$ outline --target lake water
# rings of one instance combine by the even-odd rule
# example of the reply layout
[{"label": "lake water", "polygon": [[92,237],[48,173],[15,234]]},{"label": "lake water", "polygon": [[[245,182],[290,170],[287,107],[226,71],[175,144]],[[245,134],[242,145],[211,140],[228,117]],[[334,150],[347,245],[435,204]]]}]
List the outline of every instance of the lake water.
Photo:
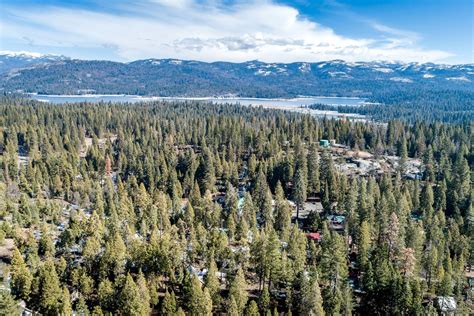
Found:
[{"label": "lake water", "polygon": [[246,105],[280,107],[300,107],[318,103],[330,105],[337,105],[341,106],[345,105],[358,106],[363,105],[365,101],[359,98],[339,97],[304,97],[288,99],[276,99],[254,98],[193,98],[171,97],[145,97],[130,95],[31,95],[31,98],[39,101],[57,104],[62,103],[95,102],[128,102],[132,103],[154,101],[162,100],[167,101],[192,101],[190,100],[204,101],[221,104],[228,103]]},{"label": "lake water", "polygon": [[261,106],[268,108],[291,111],[308,114],[318,117],[336,118],[334,119],[347,118],[353,120],[365,121],[366,119],[364,115],[352,113],[347,113],[343,114],[336,111],[328,110],[315,110],[305,107],[317,103],[329,105],[346,106],[360,106],[365,104],[365,100],[359,98],[343,97],[304,97],[288,99],[250,98],[213,98],[215,97],[201,98],[167,97],[146,97],[130,95],[31,95],[32,99],[53,104],[87,102],[127,102],[132,103],[158,101],[202,101],[220,104],[240,104],[244,106]]}]

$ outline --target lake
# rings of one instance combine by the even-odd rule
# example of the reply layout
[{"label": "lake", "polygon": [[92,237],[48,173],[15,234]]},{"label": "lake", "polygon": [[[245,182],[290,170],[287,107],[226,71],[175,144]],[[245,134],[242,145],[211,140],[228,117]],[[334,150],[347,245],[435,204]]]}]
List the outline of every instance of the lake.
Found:
[{"label": "lake", "polygon": [[146,97],[130,95],[43,95],[31,94],[31,98],[39,101],[53,104],[87,102],[113,102],[130,103],[160,101],[201,101],[219,104],[240,104],[244,106],[262,106],[262,107],[296,112],[308,114],[318,117],[336,118],[334,119],[347,118],[353,120],[366,121],[366,116],[353,113],[340,113],[336,111],[328,110],[315,110],[307,108],[308,105],[319,103],[328,105],[343,106],[360,106],[365,104],[365,100],[360,98],[346,97],[302,97],[289,99],[277,98],[279,99],[261,98],[218,98],[214,97],[200,98],[170,97]]},{"label": "lake", "polygon": [[246,105],[280,107],[298,107],[305,106],[317,103],[342,106],[346,105],[357,106],[364,105],[365,99],[345,97],[302,97],[289,99],[277,98],[279,99],[257,98],[217,98],[213,97],[201,98],[167,97],[146,97],[130,95],[42,95],[32,94],[31,97],[36,100],[55,104],[62,103],[95,102],[131,102],[129,103],[156,101],[189,101],[193,100],[210,102],[220,104],[228,103]]}]

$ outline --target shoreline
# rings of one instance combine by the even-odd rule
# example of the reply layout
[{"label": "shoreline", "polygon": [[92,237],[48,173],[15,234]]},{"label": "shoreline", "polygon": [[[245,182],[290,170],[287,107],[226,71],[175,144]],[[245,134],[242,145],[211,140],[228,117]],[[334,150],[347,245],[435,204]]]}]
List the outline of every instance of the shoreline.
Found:
[{"label": "shoreline", "polygon": [[280,97],[274,98],[241,97],[237,96],[215,96],[197,97],[175,96],[145,96],[125,94],[55,94],[48,94],[28,93],[25,94],[31,97],[58,98],[89,98],[112,97],[125,97],[139,99],[164,100],[172,99],[185,100],[215,100],[213,99],[222,100],[250,100],[273,101],[301,101],[315,99],[338,99],[355,100],[359,100],[363,101],[364,99],[359,97],[341,96],[300,96],[289,98]]}]

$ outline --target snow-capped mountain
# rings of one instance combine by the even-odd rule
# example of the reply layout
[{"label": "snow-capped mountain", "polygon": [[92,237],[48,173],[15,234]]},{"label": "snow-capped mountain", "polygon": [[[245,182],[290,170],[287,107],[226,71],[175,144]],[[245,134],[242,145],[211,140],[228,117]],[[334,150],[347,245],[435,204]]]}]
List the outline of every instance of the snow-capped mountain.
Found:
[{"label": "snow-capped mountain", "polygon": [[8,51],[0,51],[0,74],[8,72],[14,69],[19,69],[23,68],[28,67],[42,63],[47,63],[67,60],[70,58],[63,56],[59,55],[47,54],[43,54],[34,52],[18,51],[20,52]]},{"label": "snow-capped mountain", "polygon": [[259,97],[287,97],[301,95],[324,95],[369,96],[378,90],[415,89],[448,90],[474,90],[474,64],[450,65],[427,63],[407,63],[391,61],[351,62],[336,60],[311,63],[305,62],[283,63],[267,63],[255,60],[242,63],[220,62],[211,63],[196,61],[173,59],[147,59],[124,63],[108,61],[93,61],[69,59],[63,56],[45,55],[24,52],[14,53],[0,53],[0,89],[10,91],[44,92],[53,94],[74,93],[85,90],[100,93],[119,93],[172,96],[192,96],[233,95]]}]

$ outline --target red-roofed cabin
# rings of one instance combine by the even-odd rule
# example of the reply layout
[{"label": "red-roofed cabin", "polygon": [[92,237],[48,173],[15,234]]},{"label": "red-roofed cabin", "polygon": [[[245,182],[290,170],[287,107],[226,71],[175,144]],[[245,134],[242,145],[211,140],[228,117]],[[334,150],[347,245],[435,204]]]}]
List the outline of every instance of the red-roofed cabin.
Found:
[{"label": "red-roofed cabin", "polygon": [[307,238],[312,240],[315,241],[319,242],[321,239],[321,234],[317,232],[313,233],[310,233],[306,234],[306,236]]}]

